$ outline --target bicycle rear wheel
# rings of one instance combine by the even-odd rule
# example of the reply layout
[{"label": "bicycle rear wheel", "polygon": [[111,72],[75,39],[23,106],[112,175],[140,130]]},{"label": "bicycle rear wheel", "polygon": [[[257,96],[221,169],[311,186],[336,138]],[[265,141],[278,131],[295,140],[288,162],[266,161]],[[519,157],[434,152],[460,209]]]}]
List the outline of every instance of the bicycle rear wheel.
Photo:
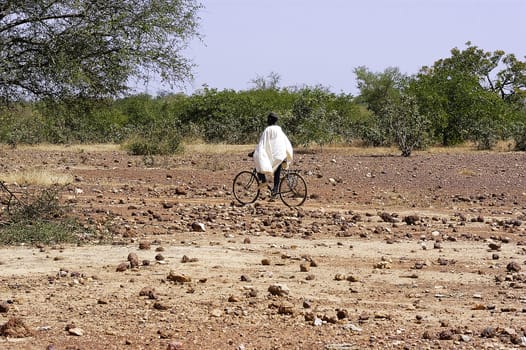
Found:
[{"label": "bicycle rear wheel", "polygon": [[233,186],[233,193],[235,198],[242,204],[249,204],[255,202],[259,195],[259,183],[257,178],[253,172],[246,171],[242,171],[234,177]]},{"label": "bicycle rear wheel", "polygon": [[290,172],[281,178],[279,192],[282,202],[286,205],[290,207],[301,206],[305,201],[307,197],[307,188],[305,180],[296,172]]}]

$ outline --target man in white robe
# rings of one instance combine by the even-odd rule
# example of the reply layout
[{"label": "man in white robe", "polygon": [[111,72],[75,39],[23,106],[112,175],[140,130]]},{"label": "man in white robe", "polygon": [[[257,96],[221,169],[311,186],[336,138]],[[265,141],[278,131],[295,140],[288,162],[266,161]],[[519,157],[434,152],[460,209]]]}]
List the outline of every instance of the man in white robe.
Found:
[{"label": "man in white robe", "polygon": [[260,139],[253,154],[256,169],[261,182],[260,187],[266,188],[266,175],[273,176],[274,182],[272,190],[273,195],[279,191],[279,179],[282,166],[286,169],[288,169],[293,159],[293,148],[287,136],[282,130],[280,126],[276,125],[279,116],[272,112],[267,117],[267,126],[261,135]]}]

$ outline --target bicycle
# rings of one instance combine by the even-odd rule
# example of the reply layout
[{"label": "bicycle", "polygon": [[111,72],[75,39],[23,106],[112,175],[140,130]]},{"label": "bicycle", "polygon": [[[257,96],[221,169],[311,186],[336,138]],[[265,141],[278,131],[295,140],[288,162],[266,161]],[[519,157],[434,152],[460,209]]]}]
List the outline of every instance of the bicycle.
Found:
[{"label": "bicycle", "polygon": [[[289,207],[294,207],[301,206],[305,201],[307,197],[307,186],[305,181],[298,170],[292,170],[282,169],[283,176],[280,179],[278,192],[272,194],[272,197],[279,196],[282,202]],[[244,170],[237,174],[233,181],[233,193],[235,198],[243,205],[254,203],[258,198],[261,191],[259,186],[260,184],[256,169],[251,170],[253,171]],[[271,187],[267,186],[269,191],[271,191]]]}]

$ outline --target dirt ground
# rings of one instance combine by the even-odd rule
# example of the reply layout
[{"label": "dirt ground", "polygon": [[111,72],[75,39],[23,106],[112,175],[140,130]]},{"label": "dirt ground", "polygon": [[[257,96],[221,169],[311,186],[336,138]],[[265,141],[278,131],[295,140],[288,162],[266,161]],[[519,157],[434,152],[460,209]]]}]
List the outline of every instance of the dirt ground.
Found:
[{"label": "dirt ground", "polygon": [[526,347],[526,153],[453,150],[416,153],[408,158],[399,157],[395,151],[338,149],[296,153],[294,166],[307,180],[309,197],[303,206],[292,210],[279,201],[259,200],[254,205],[238,206],[230,191],[235,173],[253,166],[244,149],[230,151],[188,152],[181,156],[146,159],[115,150],[1,148],[0,174],[8,174],[34,168],[70,175],[73,180],[61,194],[61,201],[72,206],[73,212],[101,233],[111,234],[112,242],[90,241],[80,245],[0,247],[0,349],[329,349],[518,349]]}]

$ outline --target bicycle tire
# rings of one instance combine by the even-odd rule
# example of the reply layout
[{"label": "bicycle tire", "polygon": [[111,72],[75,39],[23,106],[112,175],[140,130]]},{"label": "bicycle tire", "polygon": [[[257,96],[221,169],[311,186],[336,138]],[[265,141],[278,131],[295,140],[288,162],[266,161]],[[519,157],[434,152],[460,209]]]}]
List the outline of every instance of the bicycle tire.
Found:
[{"label": "bicycle tire", "polygon": [[298,173],[294,172],[289,172],[281,178],[279,192],[280,198],[283,203],[288,206],[291,207],[301,206],[305,201],[307,197],[307,186],[305,180]]},{"label": "bicycle tire", "polygon": [[233,193],[235,198],[243,205],[253,203],[257,200],[260,192],[259,187],[259,181],[253,172],[247,171],[242,171],[236,175],[233,181]]}]

